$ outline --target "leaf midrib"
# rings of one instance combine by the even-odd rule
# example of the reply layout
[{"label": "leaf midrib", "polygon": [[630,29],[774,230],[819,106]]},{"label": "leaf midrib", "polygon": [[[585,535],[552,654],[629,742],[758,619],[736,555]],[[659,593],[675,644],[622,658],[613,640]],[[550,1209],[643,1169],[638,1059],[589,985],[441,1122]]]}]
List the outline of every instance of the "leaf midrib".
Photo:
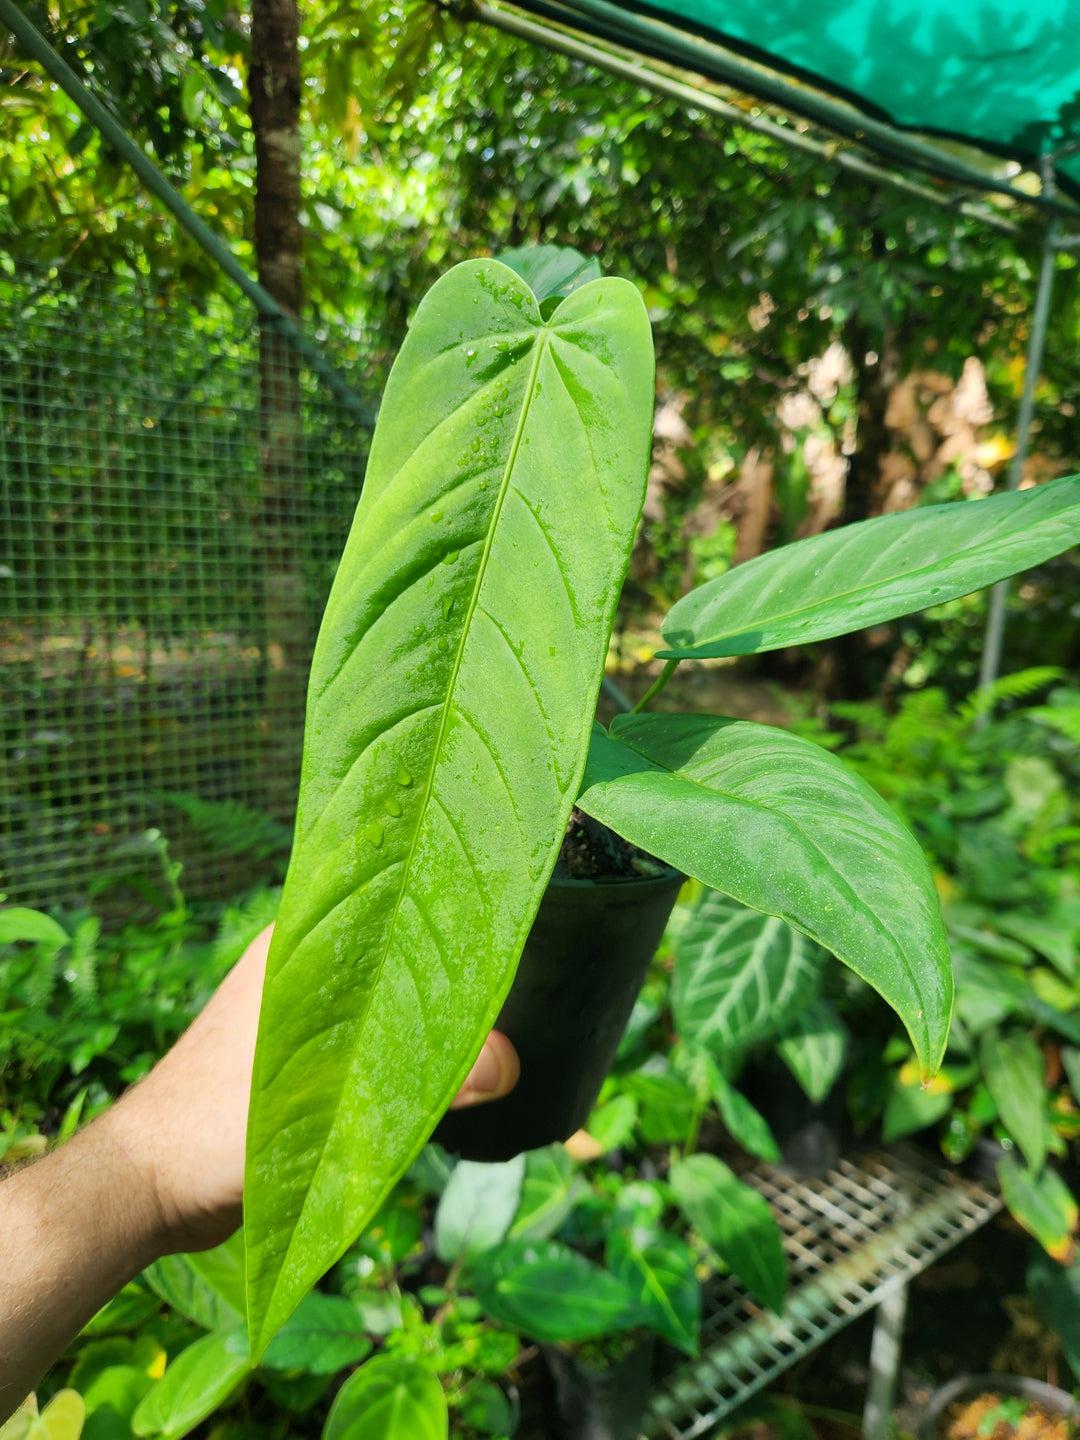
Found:
[{"label": "leaf midrib", "polygon": [[[427,812],[433,797],[434,782],[452,708],[458,679],[474,615],[519,451],[533,401],[540,365],[550,334],[548,326],[538,326],[534,354],[523,394],[520,413],[493,508],[471,595],[461,626],[460,637],[448,681],[432,752],[432,756],[409,848],[402,869],[402,877],[392,910],[385,943],[368,987],[367,1000],[357,1022],[358,1041],[366,1025],[372,1002],[393,943],[410,872]],[[343,1082],[329,1123],[325,1128],[318,1161],[276,1276],[266,1311],[270,1313],[295,1245],[300,1222],[314,1192],[317,1178],[334,1132],[347,1086]],[[378,1204],[393,1185],[389,1180],[380,1193]]]},{"label": "leaf midrib", "polygon": [[[701,649],[740,639],[761,630],[804,616],[810,616],[846,603],[850,600],[903,578],[917,579],[934,575],[940,561],[925,565],[914,570],[890,575],[820,600],[769,616],[758,625],[746,625],[739,629],[726,630],[716,637],[684,644],[672,638],[669,642],[673,647]],[[924,609],[957,598],[981,588],[977,582],[969,589],[950,594],[948,585],[941,587],[941,593],[932,599]],[[843,551],[839,545],[830,562]],[[656,653],[663,658],[667,652],[661,650]]]}]

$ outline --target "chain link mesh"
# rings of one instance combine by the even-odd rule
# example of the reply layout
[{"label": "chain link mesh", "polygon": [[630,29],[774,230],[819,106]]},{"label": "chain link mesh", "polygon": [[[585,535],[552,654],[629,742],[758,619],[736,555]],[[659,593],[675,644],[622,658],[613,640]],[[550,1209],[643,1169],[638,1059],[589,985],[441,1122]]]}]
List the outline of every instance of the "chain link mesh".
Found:
[{"label": "chain link mesh", "polygon": [[[201,841],[199,805],[241,804],[288,824],[296,788],[307,664],[319,615],[359,492],[370,434],[362,408],[347,405],[278,335],[261,335],[256,316],[218,303],[177,305],[140,280],[78,279],[18,271],[0,275],[0,888],[18,903],[49,906],[90,901],[138,871],[139,837],[158,829],[184,864],[183,886],[188,895],[220,896],[258,878],[259,852],[238,840],[231,857]],[[350,374],[368,373],[358,341],[347,356]]]}]

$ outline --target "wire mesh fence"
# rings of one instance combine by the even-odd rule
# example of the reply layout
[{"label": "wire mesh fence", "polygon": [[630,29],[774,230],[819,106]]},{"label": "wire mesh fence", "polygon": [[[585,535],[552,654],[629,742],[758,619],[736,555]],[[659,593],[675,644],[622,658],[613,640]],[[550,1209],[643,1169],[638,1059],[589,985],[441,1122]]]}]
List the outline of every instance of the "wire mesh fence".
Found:
[{"label": "wire mesh fence", "polygon": [[[255,315],[219,303],[178,305],[138,279],[63,279],[26,271],[0,277],[0,888],[14,902],[47,905],[93,900],[139,868],[139,838],[155,828],[173,840],[188,894],[222,894],[251,880],[251,852],[228,864],[199,841],[199,805],[243,804],[288,824],[298,771],[307,662],[321,609],[359,492],[370,434],[366,410],[313,374],[283,337],[261,330]],[[366,373],[358,347],[353,347],[357,373]]]}]

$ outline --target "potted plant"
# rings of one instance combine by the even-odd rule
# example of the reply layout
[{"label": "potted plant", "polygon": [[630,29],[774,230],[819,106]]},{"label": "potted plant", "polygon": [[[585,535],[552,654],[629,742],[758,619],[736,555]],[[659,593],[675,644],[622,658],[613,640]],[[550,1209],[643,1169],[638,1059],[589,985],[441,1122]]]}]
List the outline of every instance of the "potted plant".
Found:
[{"label": "potted plant", "polygon": [[934,1393],[923,1410],[917,1432],[918,1440],[1012,1440],[1021,1435],[1027,1440],[1059,1440],[1063,1434],[1068,1435],[1080,1413],[1080,1402],[1058,1387],[1024,1376],[985,1374],[960,1376]]},{"label": "potted plant", "polygon": [[[946,937],[929,869],[914,839],[865,783],[816,745],[771,727],[706,715],[632,714],[603,730],[592,721],[613,615],[643,503],[653,400],[653,356],[642,297],[622,279],[591,279],[563,296],[535,293],[516,271],[492,259],[455,266],[420,303],[386,388],[360,503],[323,619],[311,669],[296,838],[267,969],[251,1099],[245,1203],[248,1315],[254,1354],[258,1356],[306,1291],[363,1228],[444,1113],[501,1009],[575,807],[645,853],[808,935],[872,984],[901,1015],[926,1075],[941,1062],[953,998]],[[1080,477],[986,500],[908,511],[817,536],[758,558],[682,598],[664,621],[663,684],[680,659],[743,654],[831,637],[977,589],[1068,548],[1080,535]]]}]

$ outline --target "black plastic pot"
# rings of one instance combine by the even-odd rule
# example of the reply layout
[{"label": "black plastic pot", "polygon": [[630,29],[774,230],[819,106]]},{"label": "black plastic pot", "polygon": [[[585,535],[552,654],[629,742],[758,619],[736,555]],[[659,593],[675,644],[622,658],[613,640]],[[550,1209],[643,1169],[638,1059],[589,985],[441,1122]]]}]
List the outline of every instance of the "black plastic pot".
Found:
[{"label": "black plastic pot", "polygon": [[935,1391],[921,1412],[917,1430],[918,1440],[938,1440],[940,1424],[949,1407],[959,1401],[986,1393],[994,1393],[1022,1396],[1051,1414],[1073,1419],[1080,1418],[1080,1403],[1065,1391],[1041,1381],[1022,1376],[987,1374],[961,1376]]},{"label": "black plastic pot", "polygon": [[848,1124],[844,1100],[844,1081],[842,1075],[823,1100],[817,1104],[808,1098],[785,1064],[774,1054],[767,1054],[753,1060],[743,1073],[740,1083],[748,1098],[767,1120],[779,1146],[781,1167],[801,1179],[820,1179],[836,1166],[848,1138]]},{"label": "black plastic pot", "polygon": [[482,1161],[505,1161],[520,1152],[564,1140],[585,1124],[610,1066],[684,878],[672,870],[659,877],[600,881],[555,878],[546,891],[523,951],[518,972],[496,1025],[515,1044],[521,1063],[521,1080],[509,1097],[474,1108],[447,1112],[432,1138],[462,1157]]},{"label": "black plastic pot", "polygon": [[654,1340],[646,1334],[620,1359],[604,1369],[589,1365],[573,1351],[546,1345],[541,1348],[550,1379],[545,1440],[633,1440],[639,1435],[652,1381]]}]

